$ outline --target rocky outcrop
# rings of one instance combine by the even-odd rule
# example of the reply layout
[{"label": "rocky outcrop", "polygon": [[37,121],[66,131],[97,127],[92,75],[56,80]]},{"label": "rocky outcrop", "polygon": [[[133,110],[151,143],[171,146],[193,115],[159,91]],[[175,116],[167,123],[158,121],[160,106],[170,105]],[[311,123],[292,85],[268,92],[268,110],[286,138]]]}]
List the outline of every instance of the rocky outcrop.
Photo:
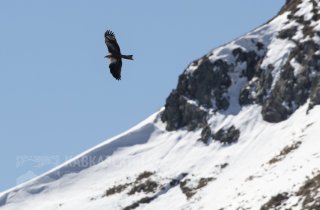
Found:
[{"label": "rocky outcrop", "polygon": [[199,65],[196,71],[192,75],[186,74],[182,74],[179,78],[177,89],[172,91],[166,101],[165,108],[161,118],[163,122],[167,122],[167,130],[174,130],[185,127],[189,130],[193,130],[198,127],[201,127],[205,125],[209,109],[220,110],[226,110],[229,106],[229,102],[226,95],[228,88],[231,84],[231,81],[228,72],[229,67],[227,63],[221,60],[212,63],[206,56],[198,61]]},{"label": "rocky outcrop", "polygon": [[[227,63],[222,60],[218,60],[213,63],[206,57],[204,57],[198,61],[199,63],[196,71],[194,71],[192,75],[188,74],[182,74],[179,78],[177,89],[178,93],[182,94],[186,97],[190,99],[194,100],[200,105],[206,108],[212,108],[214,105],[216,109],[227,109],[229,105],[227,100],[222,95],[227,92],[227,88],[231,85],[231,81],[228,74],[229,66]],[[213,100],[216,100],[215,104],[212,104]]]},{"label": "rocky outcrop", "polygon": [[223,128],[219,130],[215,133],[213,133],[209,125],[207,125],[202,129],[201,136],[198,140],[206,144],[209,144],[211,141],[212,140],[219,142],[225,145],[229,145],[237,142],[240,136],[240,130],[235,128],[235,126],[232,126],[227,128]]},{"label": "rocky outcrop", "polygon": [[[299,12],[302,0],[287,0],[286,4],[278,14],[287,19],[278,30],[272,31],[272,36],[266,30],[270,25],[279,23],[268,22],[259,29],[215,50],[209,54],[193,62],[179,78],[177,88],[173,90],[167,99],[161,119],[165,122],[169,131],[185,128],[191,130],[208,126],[207,120],[213,113],[226,111],[237,101],[241,107],[257,103],[263,107],[261,113],[265,121],[275,123],[285,120],[301,106],[310,101],[309,110],[320,103],[320,48],[318,40],[320,40],[320,32],[317,27],[320,16],[318,5],[315,0],[310,0],[311,15],[305,17],[303,13]],[[268,52],[277,53],[273,48],[278,48],[277,44],[272,43],[286,43],[290,46],[282,57],[275,60],[270,60]],[[207,130],[200,136],[202,141],[206,142]],[[238,100],[230,100],[232,96],[238,96]],[[244,81],[239,85],[239,80]],[[232,86],[237,84],[236,88]]]},{"label": "rocky outcrop", "polygon": [[212,133],[211,129],[209,125],[205,125],[207,126],[204,126],[203,130],[202,128],[201,137],[197,140],[202,142],[204,142],[202,143],[208,144],[210,143],[210,139],[212,139]]},{"label": "rocky outcrop", "polygon": [[240,131],[233,126],[229,127],[231,128],[225,129],[221,129],[215,134],[214,134],[213,138],[217,141],[221,142],[222,144],[226,144],[228,145],[237,142],[240,136]]},{"label": "rocky outcrop", "polygon": [[189,130],[193,130],[198,127],[203,125],[206,123],[206,119],[208,112],[194,103],[190,103],[186,97],[181,94],[177,91],[173,91],[169,96],[166,103],[165,110],[162,114],[161,119],[167,123],[166,129],[169,131],[176,130],[180,128],[185,127]]},{"label": "rocky outcrop", "polygon": [[[319,64],[320,56],[315,52],[319,51],[319,46],[311,40],[303,43],[297,43],[296,47],[290,52],[289,58],[283,67],[280,77],[270,95],[263,104],[262,114],[265,120],[269,122],[279,122],[288,118],[297,108],[306,103],[309,98],[311,99],[311,104],[319,104],[319,95],[317,92],[319,85],[318,79],[319,75],[318,69],[320,69],[320,62]],[[291,63],[296,61],[298,67],[294,68]]]},{"label": "rocky outcrop", "polygon": [[311,91],[310,94],[310,101],[308,111],[314,107],[315,105],[319,105],[320,103],[320,77],[319,72],[314,79],[312,85]]},{"label": "rocky outcrop", "polygon": [[[214,112],[227,110],[230,105],[230,98],[228,94],[229,89],[232,84],[230,72],[234,72],[235,64],[228,63],[227,61],[220,59],[213,62],[206,56],[190,64],[198,67],[191,74],[186,71],[179,77],[178,85],[176,89],[172,91],[166,101],[165,108],[161,117],[162,121],[167,123],[166,129],[170,131],[185,127],[188,130],[193,130],[197,128],[202,128],[207,124],[206,120],[210,111]],[[239,76],[251,79],[256,73],[261,56],[253,51],[246,51],[240,48],[237,48],[232,51],[232,55],[235,59],[235,63],[245,63],[246,68],[242,69]],[[240,103],[247,104],[252,103],[254,100],[249,99],[249,95],[245,96],[244,90],[240,97]],[[261,43],[257,43],[257,48],[262,49],[264,45]]]},{"label": "rocky outcrop", "polygon": [[302,3],[302,0],[286,0],[286,1],[285,5],[282,8],[279,13],[279,15],[283,14],[285,12],[290,11],[294,13],[298,10],[297,9],[298,5]]}]

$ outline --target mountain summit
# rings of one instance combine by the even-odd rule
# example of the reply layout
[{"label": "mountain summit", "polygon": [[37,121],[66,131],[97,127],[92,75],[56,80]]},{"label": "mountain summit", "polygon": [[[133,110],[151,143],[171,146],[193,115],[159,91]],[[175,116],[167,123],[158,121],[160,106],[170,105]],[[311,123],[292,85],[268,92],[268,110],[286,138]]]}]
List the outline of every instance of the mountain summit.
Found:
[{"label": "mountain summit", "polygon": [[242,107],[254,104],[262,105],[261,113],[265,121],[275,123],[285,120],[300,107],[307,103],[309,104],[309,109],[320,103],[319,82],[319,57],[319,37],[320,33],[319,14],[319,1],[289,0],[281,10],[278,16],[266,24],[238,39],[213,51],[192,63],[179,78],[178,86],[169,96],[166,103],[166,108],[161,119],[166,122],[168,130],[176,130],[185,126],[189,131],[206,124],[211,111],[236,114]]},{"label": "mountain summit", "polygon": [[128,131],[104,142],[45,174],[0,194],[0,210],[30,209],[35,210],[89,210],[106,209],[119,210],[142,209],[189,209],[228,210],[245,209],[262,210],[275,209],[282,210],[320,209],[320,130],[320,80],[320,27],[319,0],[288,0],[277,16],[262,26],[231,42],[215,49],[190,64],[179,78],[177,87],[172,91],[166,101],[164,108]]}]

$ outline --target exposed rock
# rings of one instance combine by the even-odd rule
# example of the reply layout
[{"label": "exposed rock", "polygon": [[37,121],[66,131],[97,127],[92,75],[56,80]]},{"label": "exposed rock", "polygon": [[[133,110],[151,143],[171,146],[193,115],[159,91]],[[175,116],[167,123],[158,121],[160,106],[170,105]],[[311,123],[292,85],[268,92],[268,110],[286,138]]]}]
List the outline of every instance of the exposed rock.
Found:
[{"label": "exposed rock", "polygon": [[283,39],[292,39],[292,37],[296,34],[297,30],[297,26],[293,26],[293,27],[286,29],[283,30],[279,32],[278,37],[278,38]]},{"label": "exposed rock", "polygon": [[173,91],[167,99],[164,112],[162,113],[161,120],[167,122],[166,129],[169,131],[176,130],[183,127],[187,127],[188,130],[193,130],[198,127],[202,125],[206,124],[207,111],[203,109],[195,104],[189,103],[187,99],[176,91]]},{"label": "exposed rock", "polygon": [[122,184],[116,185],[106,190],[106,191],[102,196],[102,197],[109,196],[120,193],[126,190],[131,186],[133,186],[128,193],[130,195],[131,195],[137,192],[153,192],[157,189],[158,185],[159,184],[149,179],[147,179],[156,173],[148,171],[143,171],[145,172],[140,173],[135,180],[135,181]]},{"label": "exposed rock", "polygon": [[[228,74],[229,65],[222,60],[218,60],[213,63],[206,57],[203,57],[200,61],[196,71],[191,74],[183,74],[179,77],[179,81],[177,87],[178,93],[182,94],[188,98],[196,101],[200,105],[206,108],[210,108],[215,105],[218,110],[222,109],[225,110],[227,109],[229,105],[223,97],[223,95],[231,84],[230,78]],[[212,101],[214,99],[216,99],[216,102],[213,106]]]},{"label": "exposed rock", "polygon": [[263,104],[264,101],[271,87],[273,79],[271,71],[275,68],[271,65],[269,65],[266,70],[258,69],[257,70],[255,76],[245,85],[242,88],[240,93],[239,102],[241,106],[243,106],[251,104]]},{"label": "exposed rock", "polygon": [[136,177],[136,182],[140,181],[144,179],[146,179],[150,177],[155,174],[155,172],[145,171],[138,175],[137,179]]},{"label": "exposed rock", "polygon": [[[320,38],[320,32],[316,30],[316,24],[310,24],[314,21],[320,20],[320,12],[318,15],[318,3],[312,0],[312,19],[307,19],[298,12],[301,0],[288,0],[279,14],[288,13],[288,21],[283,30],[275,31],[274,39],[287,40],[292,46],[282,58],[282,63],[274,66],[272,60],[268,66],[261,65],[268,58],[267,53],[269,49],[268,42],[262,43],[260,39],[248,37],[240,39],[228,46],[219,50],[218,57],[213,56],[214,52],[195,61],[191,64],[192,70],[184,72],[179,78],[177,88],[171,92],[166,102],[165,109],[162,114],[161,120],[167,123],[167,130],[171,131],[183,128],[190,130],[201,128],[203,132],[200,140],[207,143],[209,136],[209,131],[206,127],[209,114],[227,110],[230,105],[230,97],[239,93],[228,93],[234,79],[241,79],[240,93],[238,101],[241,107],[252,104],[258,104],[262,106],[261,114],[266,122],[276,123],[288,119],[295,111],[310,99],[309,110],[320,103],[320,48],[314,37]],[[241,78],[234,78],[239,73]]]},{"label": "exposed rock", "polygon": [[[193,65],[198,65],[197,70],[191,73],[185,73],[180,76],[176,90],[173,90],[166,101],[165,108],[161,118],[165,122],[167,123],[167,130],[170,131],[185,127],[189,130],[193,130],[196,128],[203,127],[207,124],[206,119],[208,115],[208,110],[210,109],[214,111],[227,110],[230,104],[228,94],[228,89],[231,85],[231,80],[228,72],[233,71],[234,66],[220,59],[212,63],[206,56],[196,61],[195,61]],[[237,48],[232,52],[235,57],[237,62],[241,63],[245,62],[247,64],[245,69],[243,69],[242,75],[250,79],[252,78],[256,71],[257,63],[260,58],[254,51],[246,52],[239,48]],[[261,48],[263,48],[263,44],[256,43]]]},{"label": "exposed rock", "polygon": [[[305,104],[310,95],[311,90],[313,90],[313,95],[311,97],[312,104],[319,104],[317,93],[318,80],[313,76],[316,69],[319,69],[320,65],[319,60],[320,56],[315,53],[319,50],[319,46],[311,40],[303,43],[299,43],[290,53],[289,57],[281,72],[280,77],[270,95],[263,104],[262,114],[264,119],[269,122],[279,122],[286,119],[298,108],[302,105]],[[293,68],[291,64],[293,59],[301,67],[298,70]]]},{"label": "exposed rock", "polygon": [[278,207],[289,198],[288,193],[280,193],[275,196],[271,197],[270,200],[261,207],[260,210],[265,210],[276,209]]},{"label": "exposed rock", "polygon": [[175,178],[171,179],[170,183],[169,181],[169,186],[167,187],[171,188],[176,186],[180,184],[183,179],[189,174],[187,173],[181,173],[180,175]]},{"label": "exposed rock", "polygon": [[274,164],[282,160],[290,153],[299,148],[302,142],[300,141],[296,142],[295,142],[291,145],[285,147],[280,153],[280,154],[271,159],[268,163],[269,165]]},{"label": "exposed rock", "polygon": [[[159,183],[149,179],[151,176],[155,175],[155,172],[145,171],[138,175],[134,182],[126,184],[120,186],[127,186],[123,189],[125,189],[130,186],[133,186],[129,192],[128,191],[127,195],[131,196],[135,194],[136,193],[151,194],[152,195],[148,196],[142,198],[123,208],[123,210],[129,210],[134,209],[138,207],[142,204],[144,204],[152,202],[152,201],[173,188],[179,185],[182,181],[188,174],[189,173],[183,173],[179,174],[176,178],[171,179],[169,183],[165,184],[166,185],[161,184],[161,180]],[[206,185],[205,180],[200,180],[201,182],[200,187],[202,187]]]},{"label": "exposed rock", "polygon": [[202,143],[208,144],[210,139],[212,136],[212,134],[211,129],[209,125],[206,125],[202,130],[201,134],[201,138],[197,140],[204,142]]},{"label": "exposed rock", "polygon": [[300,5],[302,1],[303,0],[286,0],[286,1],[285,5],[282,8],[279,13],[279,15],[284,13],[285,12],[291,11],[289,12],[294,13],[297,11],[299,3]]},{"label": "exposed rock", "polygon": [[135,184],[128,193],[128,195],[133,195],[133,194],[142,192],[147,193],[153,193],[157,190],[158,186],[159,186],[157,182],[151,180],[147,180],[144,182]]},{"label": "exposed rock", "polygon": [[120,193],[127,189],[130,185],[131,184],[128,183],[124,184],[116,185],[106,190],[105,194],[101,195],[103,196],[101,197],[110,196],[114,194]]},{"label": "exposed rock", "polygon": [[[166,101],[165,109],[161,117],[162,121],[167,122],[167,130],[172,131],[180,128],[185,127],[189,130],[193,130],[206,125],[206,120],[208,112],[207,108],[211,108],[215,110],[226,110],[229,106],[229,102],[225,95],[231,82],[227,72],[229,67],[226,62],[219,60],[212,64],[205,56],[200,62],[198,69],[191,74],[182,74],[179,78],[177,89],[172,91]],[[213,105],[212,101],[216,101]]]},{"label": "exposed rock", "polygon": [[[261,59],[257,52],[253,51],[246,52],[240,48],[237,48],[232,51],[233,56],[236,58],[236,62],[239,63],[246,63],[246,67],[247,68],[243,69],[242,75],[246,77],[247,77],[248,81],[249,81],[253,78],[256,73],[258,68],[259,68],[260,60]],[[263,48],[263,44],[261,43],[256,45],[258,46],[256,47],[261,48],[258,50],[262,50]]]},{"label": "exposed rock", "polygon": [[123,210],[131,210],[136,208],[139,207],[140,204],[144,204],[149,203],[156,198],[156,196],[153,196],[149,197],[145,197],[135,202],[130,205],[123,208]]},{"label": "exposed rock", "polygon": [[201,178],[198,182],[197,186],[196,187],[192,187],[188,186],[191,180],[189,179],[187,179],[181,182],[180,184],[180,188],[182,192],[186,195],[187,199],[189,199],[196,194],[198,190],[206,186],[207,186],[208,183],[214,180],[214,178],[210,177],[208,178]]},{"label": "exposed rock", "polygon": [[320,209],[320,173],[319,173],[313,177],[308,179],[300,188],[296,195],[302,198],[302,208],[305,210],[311,210]]},{"label": "exposed rock", "polygon": [[221,129],[214,135],[214,139],[224,144],[229,144],[236,143],[238,140],[240,136],[240,131],[233,126],[229,127],[231,128],[225,129]]},{"label": "exposed rock", "polygon": [[265,45],[261,42],[258,41],[256,44],[257,49],[260,51],[264,49]]},{"label": "exposed rock", "polygon": [[230,164],[228,163],[222,163],[224,164],[220,164],[219,167],[220,169],[224,169]]},{"label": "exposed rock", "polygon": [[266,102],[263,107],[262,112],[263,119],[268,122],[275,123],[280,122],[288,118],[292,112],[290,108],[287,107],[289,106],[284,106],[285,104],[281,103],[284,101],[282,101],[277,98],[273,99],[271,99]]},{"label": "exposed rock", "polygon": [[308,111],[314,107],[315,105],[319,105],[320,103],[320,73],[316,73],[318,74],[316,75],[314,81],[313,79],[312,86],[310,96],[310,102],[309,106]]}]

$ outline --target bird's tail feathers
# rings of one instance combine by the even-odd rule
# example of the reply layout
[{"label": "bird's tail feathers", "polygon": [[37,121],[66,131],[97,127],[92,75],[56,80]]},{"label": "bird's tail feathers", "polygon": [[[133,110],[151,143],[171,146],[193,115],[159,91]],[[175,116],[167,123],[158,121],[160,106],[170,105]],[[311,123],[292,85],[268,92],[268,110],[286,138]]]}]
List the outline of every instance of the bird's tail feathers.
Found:
[{"label": "bird's tail feathers", "polygon": [[133,55],[122,55],[120,56],[124,59],[133,60]]}]

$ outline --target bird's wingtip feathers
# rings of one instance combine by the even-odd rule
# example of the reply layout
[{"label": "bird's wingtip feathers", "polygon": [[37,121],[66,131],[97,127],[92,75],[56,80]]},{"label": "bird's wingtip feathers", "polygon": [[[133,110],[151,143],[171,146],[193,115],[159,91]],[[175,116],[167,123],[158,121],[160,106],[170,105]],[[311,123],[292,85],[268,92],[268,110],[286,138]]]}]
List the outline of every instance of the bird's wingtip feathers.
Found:
[{"label": "bird's wingtip feathers", "polygon": [[115,36],[113,31],[109,30],[108,29],[105,33],[105,37],[110,36]]}]

